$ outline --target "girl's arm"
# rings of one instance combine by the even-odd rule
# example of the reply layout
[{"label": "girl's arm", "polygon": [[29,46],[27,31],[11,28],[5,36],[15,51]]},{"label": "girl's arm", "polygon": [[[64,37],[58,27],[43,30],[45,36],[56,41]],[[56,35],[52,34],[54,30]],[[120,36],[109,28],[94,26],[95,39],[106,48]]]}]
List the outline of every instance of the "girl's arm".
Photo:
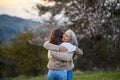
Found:
[{"label": "girl's arm", "polygon": [[67,50],[67,48],[63,46],[53,44],[48,41],[46,41],[43,45],[43,47],[47,49],[48,50],[58,51],[62,52],[66,52]]},{"label": "girl's arm", "polygon": [[77,47],[75,51],[75,54],[79,55],[83,55],[83,50]]},{"label": "girl's arm", "polygon": [[82,49],[78,48],[77,47],[74,53],[73,58],[74,60],[78,58],[79,55],[83,55],[83,53]]},{"label": "girl's arm", "polygon": [[[65,49],[67,51],[67,48],[66,48],[62,46],[62,49],[60,45],[55,45],[55,44],[50,43],[49,41],[46,41],[43,45],[44,48],[48,49],[48,50],[52,50],[53,51],[65,52]],[[75,51],[74,51],[76,54],[78,54],[78,55],[83,55],[83,52],[82,49],[78,48],[75,49]],[[64,49],[64,50],[63,50]],[[63,50],[63,51],[62,50]]]},{"label": "girl's arm", "polygon": [[59,45],[55,45],[51,43],[48,41],[46,41],[43,45],[43,47],[49,50],[58,51],[59,51],[60,47]]}]

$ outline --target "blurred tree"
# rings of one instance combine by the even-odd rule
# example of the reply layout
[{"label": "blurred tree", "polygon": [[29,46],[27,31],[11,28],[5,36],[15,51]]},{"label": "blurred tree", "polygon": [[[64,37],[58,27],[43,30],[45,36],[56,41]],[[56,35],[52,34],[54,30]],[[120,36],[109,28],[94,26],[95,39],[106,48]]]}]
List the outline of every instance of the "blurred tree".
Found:
[{"label": "blurred tree", "polygon": [[14,43],[3,49],[2,50],[2,58],[4,61],[4,67],[2,69],[3,71],[1,73],[3,77],[8,76],[24,75],[35,75],[44,74],[47,70],[46,66],[47,60],[47,56],[46,52],[47,53],[45,49],[43,47],[39,46],[32,45],[27,41],[30,40],[31,40],[33,35],[32,32],[28,31],[23,33],[22,33],[18,35],[14,40],[13,38]]},{"label": "blurred tree", "polygon": [[[83,57],[77,62],[79,62],[81,61],[81,65],[80,66],[79,65],[79,63],[77,63],[78,66],[81,67],[84,66],[85,69],[90,69],[94,67],[105,68],[109,67],[110,69],[111,67],[114,68],[119,67],[120,69],[119,60],[119,59],[115,57],[120,57],[120,54],[118,54],[119,50],[120,28],[120,1],[118,0],[42,0],[47,3],[45,5],[38,3],[36,6],[39,12],[40,17],[41,16],[45,14],[49,13],[49,21],[48,19],[44,20],[45,23],[49,25],[56,23],[56,24],[60,21],[62,21],[63,17],[67,20],[60,24],[65,26],[69,25],[68,26],[67,28],[71,28],[73,30],[77,33],[78,40],[80,44],[79,47],[81,47],[83,49],[84,53]],[[61,16],[62,13],[62,16],[59,21],[58,19],[57,21],[56,16]],[[85,67],[86,63],[88,65]]]}]

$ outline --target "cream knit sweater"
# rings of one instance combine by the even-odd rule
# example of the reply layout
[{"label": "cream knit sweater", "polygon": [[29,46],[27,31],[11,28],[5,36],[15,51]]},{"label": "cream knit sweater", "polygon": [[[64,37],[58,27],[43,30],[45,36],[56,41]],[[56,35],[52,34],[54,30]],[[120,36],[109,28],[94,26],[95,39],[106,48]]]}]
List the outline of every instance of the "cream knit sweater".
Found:
[{"label": "cream knit sweater", "polygon": [[76,53],[76,54],[81,55],[83,54],[83,51],[80,49],[74,46],[71,45],[73,44],[67,43],[62,43],[61,45],[67,47],[68,49],[68,51],[66,52],[59,52],[60,45],[53,45],[55,44],[49,43],[48,41],[44,43],[43,46],[45,48],[49,50],[48,53],[48,59],[49,57],[48,66],[47,64],[48,69],[64,70],[69,70],[74,68],[73,60],[72,60],[74,53],[73,51],[77,52]]}]

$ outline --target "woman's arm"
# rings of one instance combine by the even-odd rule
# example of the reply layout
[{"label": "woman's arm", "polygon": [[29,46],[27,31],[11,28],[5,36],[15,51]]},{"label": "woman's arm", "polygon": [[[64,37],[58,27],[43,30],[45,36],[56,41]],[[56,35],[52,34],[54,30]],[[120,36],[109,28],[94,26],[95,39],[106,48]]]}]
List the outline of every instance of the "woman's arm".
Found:
[{"label": "woman's arm", "polygon": [[60,52],[54,51],[50,51],[51,55],[56,58],[61,59],[59,60],[70,61],[73,57],[74,53],[72,52]]},{"label": "woman's arm", "polygon": [[[72,52],[64,52],[66,51],[61,52],[62,50],[60,45],[56,45],[51,43],[48,41],[44,43],[43,46],[45,48],[49,50],[51,50],[52,56],[53,56],[59,59],[66,61],[70,61],[73,57],[74,53]],[[84,54],[83,53],[83,51],[81,49],[77,48],[76,47],[75,54],[80,55]]]},{"label": "woman's arm", "polygon": [[[77,58],[77,55],[83,55],[83,53],[82,49],[76,48],[75,52],[63,52],[51,51],[50,52],[52,56],[61,60],[68,61],[69,61],[74,58],[75,60]],[[75,54],[76,56],[74,56]]]}]

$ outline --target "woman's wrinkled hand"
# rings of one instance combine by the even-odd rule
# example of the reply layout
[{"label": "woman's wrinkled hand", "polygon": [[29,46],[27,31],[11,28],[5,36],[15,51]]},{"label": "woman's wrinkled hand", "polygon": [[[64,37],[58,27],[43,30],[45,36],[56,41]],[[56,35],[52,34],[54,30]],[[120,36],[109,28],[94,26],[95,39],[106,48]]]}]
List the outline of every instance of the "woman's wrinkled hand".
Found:
[{"label": "woman's wrinkled hand", "polygon": [[60,46],[59,52],[60,51],[61,52],[65,52],[69,50],[65,47],[64,46]]}]

